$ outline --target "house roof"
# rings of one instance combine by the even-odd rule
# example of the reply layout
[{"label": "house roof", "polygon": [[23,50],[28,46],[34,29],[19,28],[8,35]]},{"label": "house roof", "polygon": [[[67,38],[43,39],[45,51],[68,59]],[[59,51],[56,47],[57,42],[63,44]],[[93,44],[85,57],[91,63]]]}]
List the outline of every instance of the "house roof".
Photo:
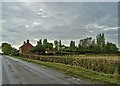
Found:
[{"label": "house roof", "polygon": [[33,47],[35,47],[33,45],[29,43],[26,43],[24,44],[20,47],[18,48],[21,48],[27,45],[29,45]]},{"label": "house roof", "polygon": [[45,51],[51,51],[51,49],[49,48],[45,48]]}]

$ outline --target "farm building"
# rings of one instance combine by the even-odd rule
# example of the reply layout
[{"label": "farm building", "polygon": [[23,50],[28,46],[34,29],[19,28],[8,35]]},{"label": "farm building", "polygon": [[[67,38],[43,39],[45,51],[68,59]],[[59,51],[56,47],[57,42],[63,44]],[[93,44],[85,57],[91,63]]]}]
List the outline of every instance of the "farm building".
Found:
[{"label": "farm building", "polygon": [[34,49],[34,46],[28,42],[30,41],[28,39],[26,43],[24,40],[24,44],[19,48],[19,53],[28,54],[33,47]]}]

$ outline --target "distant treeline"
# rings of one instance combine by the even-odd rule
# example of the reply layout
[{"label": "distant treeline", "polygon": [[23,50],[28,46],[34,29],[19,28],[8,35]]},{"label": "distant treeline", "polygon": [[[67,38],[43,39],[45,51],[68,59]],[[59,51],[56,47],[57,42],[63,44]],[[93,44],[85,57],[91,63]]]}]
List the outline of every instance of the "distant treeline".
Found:
[{"label": "distant treeline", "polygon": [[[70,45],[69,46],[65,46],[65,45],[61,43],[61,40],[57,41],[59,40],[55,40],[54,43],[49,43],[46,38],[45,40],[44,38],[43,43],[41,38],[38,42],[37,40],[37,44],[31,51],[32,53],[41,54],[45,54],[46,48],[48,51],[48,53],[53,53],[49,51],[53,51],[57,53],[58,54],[84,54],[88,53],[99,54],[103,53],[101,54],[114,53],[118,53],[118,49],[116,45],[117,44],[115,44],[108,42],[106,44],[105,39],[104,33],[101,34],[101,33],[97,35],[96,38],[97,39],[92,39],[92,37],[88,37],[84,39],[82,39],[80,40],[78,45],[76,47],[75,41],[71,40],[70,43]],[[53,46],[54,44],[54,48]]]},{"label": "distant treeline", "polygon": [[[54,43],[50,43],[46,40],[48,39],[44,39],[43,42],[41,38],[38,42],[37,40],[37,45],[32,49],[30,53],[37,54],[53,54],[64,55],[69,54],[67,55],[73,54],[71,55],[76,54],[84,54],[88,53],[93,54],[107,54],[111,53],[114,54],[118,53],[118,49],[116,45],[116,44],[111,43],[109,42],[105,42],[105,37],[103,32],[101,35],[101,33],[97,35],[96,38],[96,39],[91,38],[93,37],[88,37],[84,39],[82,39],[80,40],[78,45],[76,47],[75,41],[71,40],[69,46],[65,46],[65,45],[61,43],[61,40],[57,41],[59,40],[55,40]],[[7,43],[2,43],[1,47],[3,52],[5,53],[3,54],[11,54],[16,55],[17,53],[17,49],[11,47],[11,45]]]}]

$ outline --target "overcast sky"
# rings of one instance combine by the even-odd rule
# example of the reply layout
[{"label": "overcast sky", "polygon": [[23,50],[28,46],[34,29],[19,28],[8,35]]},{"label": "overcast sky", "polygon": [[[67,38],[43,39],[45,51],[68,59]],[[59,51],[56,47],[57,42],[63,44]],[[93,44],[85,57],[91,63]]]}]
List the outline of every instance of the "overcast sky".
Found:
[{"label": "overcast sky", "polygon": [[0,22],[2,22],[2,42],[6,42],[10,43],[14,46],[18,47],[21,46],[24,40],[29,39],[31,43],[35,45],[37,40],[47,38],[49,42],[53,42],[53,40],[59,40],[61,39],[64,44],[68,45],[70,41],[71,40],[75,40],[77,44],[78,43],[80,39],[85,38],[89,36],[95,38],[96,35],[101,32],[102,34],[104,31],[105,35],[106,41],[112,42],[118,44],[118,3],[116,2],[3,2],[2,5],[2,20],[0,17]]}]

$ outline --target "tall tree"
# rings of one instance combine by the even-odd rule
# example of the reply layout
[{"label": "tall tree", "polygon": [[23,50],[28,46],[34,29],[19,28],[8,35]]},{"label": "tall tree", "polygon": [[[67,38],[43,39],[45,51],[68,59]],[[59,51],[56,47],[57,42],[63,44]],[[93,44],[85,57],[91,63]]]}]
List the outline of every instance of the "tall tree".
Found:
[{"label": "tall tree", "polygon": [[101,33],[95,38],[97,39],[97,43],[101,48],[105,46],[105,41],[104,32],[102,35]]},{"label": "tall tree", "polygon": [[41,39],[36,43],[42,45],[42,39]]},{"label": "tall tree", "polygon": [[102,35],[100,32],[100,34],[96,36],[97,42],[98,48],[99,46],[99,50],[102,54],[104,52],[105,48],[105,41],[104,32]]},{"label": "tall tree", "polygon": [[70,44],[70,50],[73,50],[71,51],[75,50],[75,41],[71,41]]},{"label": "tall tree", "polygon": [[60,51],[58,50],[59,44],[60,43],[56,40],[54,41],[55,49],[54,47],[55,51]]},{"label": "tall tree", "polygon": [[59,40],[59,47],[63,46],[62,45],[61,40]]},{"label": "tall tree", "polygon": [[62,49],[62,44],[60,39],[59,41],[58,48],[60,52]]},{"label": "tall tree", "polygon": [[12,48],[10,44],[6,43],[2,43],[2,51],[3,53],[8,55],[11,54],[12,50]]},{"label": "tall tree", "polygon": [[47,44],[47,39],[44,39],[43,41],[43,45],[46,44]]}]

